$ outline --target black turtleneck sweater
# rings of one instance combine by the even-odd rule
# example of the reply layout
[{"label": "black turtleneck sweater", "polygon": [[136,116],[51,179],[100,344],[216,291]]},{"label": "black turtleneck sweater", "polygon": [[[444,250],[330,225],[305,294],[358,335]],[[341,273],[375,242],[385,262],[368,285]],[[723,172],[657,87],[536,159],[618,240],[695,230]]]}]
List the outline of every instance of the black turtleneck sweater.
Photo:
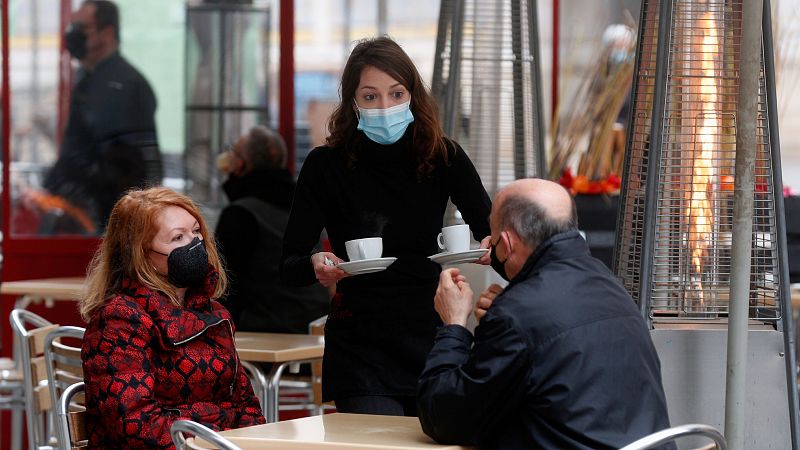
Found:
[{"label": "black turtleneck sweater", "polygon": [[282,278],[287,283],[305,285],[317,282],[309,258],[322,229],[326,229],[334,254],[346,260],[344,242],[352,239],[379,236],[383,237],[383,257],[398,257],[385,271],[348,277],[338,283],[326,326],[326,346],[323,370],[323,397],[328,400],[355,395],[414,395],[417,377],[421,372],[426,356],[432,345],[437,321],[433,300],[441,267],[427,258],[439,252],[436,237],[441,230],[448,199],[452,199],[471,228],[475,239],[480,240],[489,234],[488,217],[492,205],[473,165],[464,151],[453,142],[446,162],[440,157],[430,177],[419,182],[411,150],[411,129],[394,145],[385,146],[372,142],[357,132],[360,143],[355,162],[349,165],[342,148],[319,147],[310,152],[301,171],[284,240]]},{"label": "black turtleneck sweater", "polygon": [[217,227],[216,234],[230,279],[229,289],[224,304],[231,312],[239,331],[306,333],[309,322],[326,314],[328,309],[328,290],[320,286],[294,287],[281,285],[278,277],[282,241],[295,184],[290,172],[282,169],[253,171],[241,177],[231,177],[222,185],[231,203],[221,213]]}]

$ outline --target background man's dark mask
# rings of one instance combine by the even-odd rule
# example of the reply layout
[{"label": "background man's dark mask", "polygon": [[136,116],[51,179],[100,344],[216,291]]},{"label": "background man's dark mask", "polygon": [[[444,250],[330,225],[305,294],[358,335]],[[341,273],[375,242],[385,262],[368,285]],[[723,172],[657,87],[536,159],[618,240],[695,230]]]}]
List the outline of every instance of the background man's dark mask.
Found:
[{"label": "background man's dark mask", "polygon": [[80,60],[86,56],[87,50],[87,37],[85,31],[85,27],[79,23],[71,23],[67,29],[65,35],[65,46],[73,58]]}]

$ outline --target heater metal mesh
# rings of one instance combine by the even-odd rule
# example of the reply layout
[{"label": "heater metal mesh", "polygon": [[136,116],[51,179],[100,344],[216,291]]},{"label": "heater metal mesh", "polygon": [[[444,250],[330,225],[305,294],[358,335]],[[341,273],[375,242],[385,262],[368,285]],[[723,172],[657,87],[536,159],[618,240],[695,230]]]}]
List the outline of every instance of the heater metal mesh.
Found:
[{"label": "heater metal mesh", "polygon": [[[672,0],[666,51],[662,50],[665,77],[657,74],[661,1],[643,1],[632,103],[616,253],[616,272],[628,290],[651,317],[712,318],[727,314],[730,284],[736,135],[736,115],[742,2],[727,0],[688,1]],[[782,282],[779,267],[772,147],[769,124],[763,56],[759,80],[758,117],[750,283],[750,318],[762,320],[779,320],[781,316],[780,293]],[[646,265],[649,271],[643,278],[642,267]],[[648,183],[648,176],[655,176],[657,181]],[[648,219],[654,225],[647,230]]]},{"label": "heater metal mesh", "polygon": [[540,109],[542,102],[541,96],[536,2],[531,0],[442,0],[441,5],[432,90],[443,109],[442,113],[445,132],[461,143],[475,164],[488,191],[493,192],[514,179],[542,175],[544,169],[543,122]]}]

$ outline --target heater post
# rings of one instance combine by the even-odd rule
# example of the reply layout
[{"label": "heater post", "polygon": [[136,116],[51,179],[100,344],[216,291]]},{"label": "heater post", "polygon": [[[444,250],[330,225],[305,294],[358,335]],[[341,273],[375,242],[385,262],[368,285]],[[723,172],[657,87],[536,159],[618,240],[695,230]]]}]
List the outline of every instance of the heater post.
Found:
[{"label": "heater post", "polygon": [[747,0],[742,7],[742,25],[738,95],[736,118],[736,147],[734,187],[733,230],[727,352],[725,416],[725,434],[730,450],[745,450],[746,383],[749,303],[754,199],[754,175],[758,106],[759,77],[761,66],[761,16],[763,9],[762,0]]},{"label": "heater post", "polygon": [[[775,194],[775,205],[777,211],[785,211],[784,200],[782,195],[783,189],[778,116],[776,99],[775,68],[774,55],[772,51],[774,47],[772,32],[771,0],[763,0],[763,24],[764,68],[765,86],[767,97],[774,100],[767,103],[767,112],[773,167],[772,175]],[[784,319],[777,324],[784,337],[786,380],[795,380],[797,375],[797,365],[795,349],[796,345],[792,319],[793,315],[792,309],[790,280],[788,267],[788,249],[786,239],[786,226],[785,213],[776,214],[775,220],[777,244],[780,251],[778,255],[781,282],[780,289],[781,295],[779,299]],[[798,407],[798,383],[792,382],[788,383],[792,449],[800,449],[800,407]]]}]

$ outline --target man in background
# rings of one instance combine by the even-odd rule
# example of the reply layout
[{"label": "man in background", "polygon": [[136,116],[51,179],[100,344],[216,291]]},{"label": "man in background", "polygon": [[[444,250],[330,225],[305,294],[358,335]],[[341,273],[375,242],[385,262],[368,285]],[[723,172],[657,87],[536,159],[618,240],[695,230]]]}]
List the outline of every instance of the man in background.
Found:
[{"label": "man in background", "polygon": [[229,176],[222,186],[231,203],[221,213],[216,230],[216,234],[229,274],[229,293],[224,303],[231,313],[238,330],[244,331],[296,333],[308,333],[308,323],[328,313],[328,290],[318,284],[306,287],[291,287],[282,285],[279,279],[279,270],[283,237],[295,188],[294,179],[286,168],[287,151],[285,143],[279,134],[262,126],[255,126],[217,159],[219,168]]},{"label": "man in background", "polygon": [[72,22],[65,35],[65,44],[72,57],[81,63],[71,97],[69,116],[58,159],[44,180],[44,188],[82,210],[92,223],[93,227],[84,227],[84,233],[101,233],[116,200],[129,188],[162,183],[162,168],[155,123],[156,98],[147,80],[119,53],[120,25],[118,7],[108,0],[85,0],[73,15]]},{"label": "man in background", "polygon": [[480,321],[474,335],[464,327],[473,307],[473,290],[456,268],[442,271],[434,302],[444,326],[439,330],[418,385],[418,411],[423,430],[440,443],[476,445],[483,449],[616,449],[669,426],[667,406],[661,380],[660,363],[646,324],[634,302],[605,265],[590,255],[587,244],[578,232],[575,205],[567,191],[557,183],[536,179],[515,180],[497,194],[490,214],[492,267],[510,283],[503,289],[493,284],[480,297],[474,311]]}]

